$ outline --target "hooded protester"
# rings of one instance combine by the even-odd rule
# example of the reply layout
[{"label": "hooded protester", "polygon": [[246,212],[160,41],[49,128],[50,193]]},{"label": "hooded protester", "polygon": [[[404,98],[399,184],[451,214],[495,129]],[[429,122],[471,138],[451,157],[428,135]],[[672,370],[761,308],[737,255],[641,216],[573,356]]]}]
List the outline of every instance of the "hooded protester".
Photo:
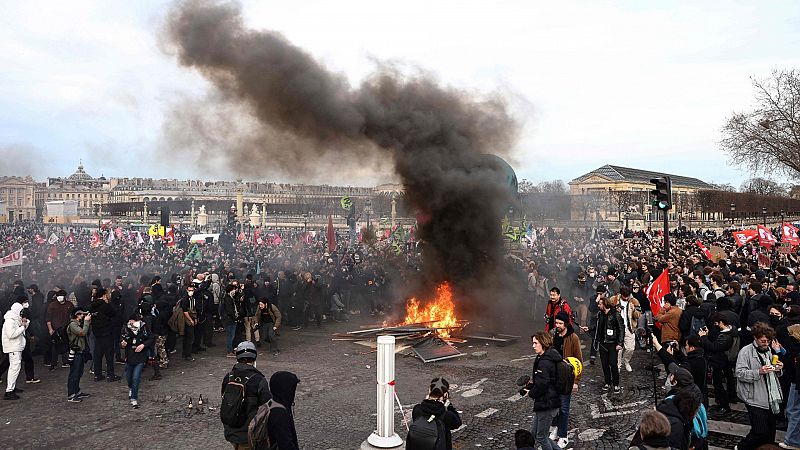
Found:
[{"label": "hooded protester", "polygon": [[670,432],[668,438],[668,446],[680,450],[686,450],[690,449],[692,422],[701,402],[699,397],[688,390],[680,390],[675,395],[665,399],[657,408],[657,411],[663,414],[668,419],[670,426]]},{"label": "hooded protester", "polygon": [[[670,450],[673,448],[670,444],[671,425],[669,419],[662,413],[656,410],[648,409],[642,413],[637,433],[628,450]],[[633,442],[638,442],[635,446]]]},{"label": "hooded protester", "polygon": [[276,445],[278,450],[300,450],[293,414],[293,408],[297,386],[300,381],[294,373],[283,371],[278,371],[271,376],[269,383],[269,387],[274,401],[281,404],[284,408],[275,408],[271,410],[268,423],[268,431],[269,441]]},{"label": "hooded protester", "polygon": [[12,304],[9,310],[4,314],[4,322],[2,328],[2,338],[3,350],[7,355],[9,363],[9,367],[7,375],[7,383],[4,400],[15,400],[19,399],[17,393],[22,391],[16,388],[16,381],[21,369],[22,361],[22,353],[26,345],[25,332],[29,326],[29,322],[27,318],[23,318],[20,314],[23,309],[23,303],[16,302]]},{"label": "hooded protester", "polygon": [[53,301],[48,304],[45,319],[49,335],[49,339],[46,345],[44,360],[50,367],[50,371],[54,370],[58,362],[58,356],[61,355],[62,362],[61,367],[68,368],[67,359],[67,338],[64,329],[71,319],[70,313],[74,305],[66,300],[68,294],[61,289],[54,291]]}]

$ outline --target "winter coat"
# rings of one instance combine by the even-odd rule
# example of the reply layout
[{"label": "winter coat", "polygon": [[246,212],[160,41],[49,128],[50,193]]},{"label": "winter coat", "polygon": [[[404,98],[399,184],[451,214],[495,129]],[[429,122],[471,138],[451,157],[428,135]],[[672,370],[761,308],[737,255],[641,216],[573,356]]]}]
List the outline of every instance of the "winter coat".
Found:
[{"label": "winter coat", "polygon": [[22,324],[22,320],[19,313],[23,309],[21,304],[15,302],[5,314],[2,329],[2,344],[4,353],[21,352],[24,350],[26,344],[25,333],[27,326]]},{"label": "winter coat", "polygon": [[[233,367],[232,372],[233,376],[242,378],[243,382],[245,377],[250,377],[246,384],[245,393],[245,406],[247,419],[243,426],[236,428],[223,424],[224,432],[224,436],[227,441],[234,444],[243,444],[248,443],[248,425],[256,413],[259,407],[269,401],[272,397],[268,383],[264,375],[251,364],[241,363],[237,362]],[[231,372],[222,379],[221,392],[224,393]],[[270,420],[275,413],[279,408],[271,410],[270,416]]]},{"label": "winter coat", "polygon": [[692,375],[695,383],[702,393],[702,400],[704,404],[707,404],[707,383],[708,363],[706,358],[704,349],[700,348],[688,353],[686,356],[686,363],[685,365]]},{"label": "winter coat", "polygon": [[722,331],[718,332],[712,341],[708,335],[702,337],[701,340],[710,366],[714,369],[723,369],[729,365],[727,353],[731,348],[734,343],[734,337],[738,336],[738,332],[732,327],[727,331]]},{"label": "winter coat", "polygon": [[565,312],[569,317],[569,323],[571,324],[573,320],[573,312],[567,301],[561,298],[556,302],[549,301],[546,306],[546,310],[545,317],[546,321],[545,326],[545,331],[549,332],[554,326],[555,316],[560,312]]},{"label": "winter coat", "polygon": [[[769,364],[772,356],[772,352],[761,353],[757,351],[754,344],[748,344],[740,350],[736,363],[734,374],[737,380],[737,395],[749,405],[764,409],[770,409],[768,392],[765,380],[767,374],[763,375],[759,373],[759,369],[765,364]],[[775,372],[776,375],[781,376],[783,372]]]},{"label": "winter coat", "polygon": [[236,324],[242,316],[241,305],[239,301],[238,294],[235,292],[233,298],[230,294],[226,293],[222,301],[223,314],[221,316],[223,326],[227,326]]},{"label": "winter coat", "polygon": [[[621,294],[618,298],[618,309],[621,315],[627,314],[627,331],[631,333],[635,332],[637,328],[637,323],[642,311],[639,301],[632,296],[628,296],[628,303],[627,308],[623,308]],[[623,315],[623,324],[625,318]]]},{"label": "winter coat", "polygon": [[275,401],[282,404],[286,408],[274,408],[270,413],[268,424],[268,436],[273,445],[277,444],[277,450],[300,450],[298,438],[295,426],[292,408],[294,403],[296,388],[299,380],[295,374],[283,371],[280,371],[273,374],[270,379],[269,386]]},{"label": "winter coat", "polygon": [[674,448],[685,450],[689,449],[691,426],[688,419],[684,418],[673,401],[674,397],[669,399],[665,399],[662,403],[658,405],[657,410],[666,416],[670,424],[669,445]]},{"label": "winter coat", "polygon": [[657,322],[662,324],[661,342],[680,341],[681,335],[679,324],[682,312],[680,308],[673,306],[668,309],[664,308],[660,309],[656,317]]},{"label": "winter coat", "polygon": [[112,331],[116,321],[117,311],[111,304],[101,299],[97,299],[92,302],[89,309],[93,316],[91,322],[91,328],[95,337],[103,337],[112,335]]},{"label": "winter coat", "polygon": [[534,399],[534,411],[539,411],[555,409],[561,407],[561,400],[559,394],[555,391],[556,368],[556,363],[562,359],[560,354],[554,348],[549,348],[535,359],[531,381],[533,385],[527,394]]},{"label": "winter coat", "polygon": [[[554,348],[560,353],[563,358],[574,357],[581,361],[583,360],[581,350],[579,337],[574,332],[572,325],[567,325],[567,331],[564,337],[562,338],[556,334],[554,337]],[[579,383],[582,374],[575,377],[575,384]],[[560,340],[560,344],[556,343]]]},{"label": "winter coat", "polygon": [[463,424],[459,414],[451,403],[446,408],[444,403],[434,400],[425,399],[420,403],[414,406],[412,412],[412,421],[419,417],[429,417],[433,414],[444,425],[445,449],[452,450],[452,436],[451,431],[457,429]]},{"label": "winter coat", "polygon": [[70,348],[77,347],[79,353],[83,351],[87,348],[87,336],[89,332],[90,322],[85,320],[82,322],[72,318],[68,328],[68,340]]},{"label": "winter coat", "polygon": [[679,329],[682,341],[684,344],[686,339],[690,336],[693,319],[699,319],[705,326],[706,322],[706,317],[704,312],[700,306],[691,305],[687,305],[680,315],[679,321]]},{"label": "winter coat", "polygon": [[[154,345],[154,336],[147,327],[144,321],[140,321],[141,325],[136,334],[126,323],[121,337],[121,341],[126,342],[125,353],[126,351],[126,362],[133,365],[146,363],[151,354],[151,350]],[[139,344],[144,344],[144,348],[139,352],[134,351]]]},{"label": "winter coat", "polygon": [[623,320],[618,310],[615,307],[606,313],[598,312],[598,322],[595,339],[600,341],[605,345],[610,346],[623,345],[625,333]]}]

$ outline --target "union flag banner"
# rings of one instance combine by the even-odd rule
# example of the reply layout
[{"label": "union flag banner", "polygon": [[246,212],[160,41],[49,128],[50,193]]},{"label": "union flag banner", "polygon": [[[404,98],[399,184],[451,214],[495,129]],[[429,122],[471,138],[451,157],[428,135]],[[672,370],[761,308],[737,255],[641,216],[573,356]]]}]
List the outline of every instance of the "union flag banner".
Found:
[{"label": "union flag banner", "polygon": [[164,238],[165,245],[168,247],[172,247],[176,245],[176,240],[173,228],[169,227],[166,232]]},{"label": "union flag banner", "polygon": [[22,249],[21,249],[1,258],[0,259],[0,268],[10,267],[15,266],[22,265],[23,259],[23,253]]},{"label": "union flag banner", "polygon": [[[647,295],[649,300],[652,313],[654,317],[658,314],[663,304],[663,299],[666,294],[670,292],[669,274],[666,268],[663,271],[650,286],[647,291]],[[660,324],[656,322],[656,326],[660,328]]]},{"label": "union flag banner", "polygon": [[712,255],[708,248],[704,246],[700,240],[698,240],[700,239],[696,240],[696,244],[700,249],[703,254],[708,260],[713,260]]},{"label": "union flag banner", "polygon": [[754,230],[748,230],[744,230],[734,231],[733,235],[738,247],[742,247],[749,242],[754,240],[758,238],[758,231]]},{"label": "union flag banner", "polygon": [[99,246],[101,242],[101,238],[97,232],[93,232],[92,237],[90,242],[90,246],[94,248],[95,247]]},{"label": "union flag banner", "polygon": [[800,238],[798,235],[798,229],[790,223],[784,222],[781,227],[781,238],[782,242],[787,242],[794,246],[800,245]]},{"label": "union flag banner", "polygon": [[758,225],[758,234],[760,246],[761,245],[768,248],[776,244],[777,240],[768,228],[767,228],[762,225]]}]

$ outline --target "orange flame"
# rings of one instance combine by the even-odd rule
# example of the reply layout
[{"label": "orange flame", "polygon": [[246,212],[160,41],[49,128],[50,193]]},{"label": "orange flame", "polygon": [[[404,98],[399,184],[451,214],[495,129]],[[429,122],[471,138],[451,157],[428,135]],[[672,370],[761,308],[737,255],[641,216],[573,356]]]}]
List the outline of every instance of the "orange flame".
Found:
[{"label": "orange flame", "polygon": [[[453,301],[453,294],[449,283],[444,282],[436,288],[436,297],[422,307],[416,298],[410,298],[407,303],[406,308],[406,317],[401,325],[406,325],[424,323],[428,326],[435,328],[440,328],[457,327],[459,324],[455,314],[455,305]],[[443,329],[436,331],[440,336],[446,338],[450,337],[450,330]]]}]

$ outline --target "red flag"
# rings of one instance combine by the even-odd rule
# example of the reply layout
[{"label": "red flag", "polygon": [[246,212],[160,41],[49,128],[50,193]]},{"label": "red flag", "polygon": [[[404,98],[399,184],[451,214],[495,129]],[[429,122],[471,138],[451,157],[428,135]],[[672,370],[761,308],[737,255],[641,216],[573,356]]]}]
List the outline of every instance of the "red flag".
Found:
[{"label": "red flag", "polygon": [[[670,288],[669,275],[667,269],[664,270],[649,287],[647,291],[647,295],[650,302],[650,306],[654,317],[658,314],[663,304],[663,297],[670,292]],[[656,323],[656,324],[660,329],[660,324]]]},{"label": "red flag", "polygon": [[781,228],[782,237],[781,238],[782,242],[789,242],[793,246],[800,245],[800,238],[798,235],[798,229],[791,224],[784,222]]},{"label": "red flag", "polygon": [[176,245],[176,240],[173,228],[169,227],[171,228],[168,228],[165,234],[164,240],[167,247],[172,247]]},{"label": "red flag", "polygon": [[261,240],[260,236],[261,232],[260,228],[256,228],[254,231],[253,236],[253,243],[257,245],[261,244]]},{"label": "red flag", "polygon": [[272,244],[276,246],[277,246],[281,245],[282,241],[281,237],[277,234],[274,234],[274,236],[272,240]]},{"label": "red flag", "polygon": [[100,245],[101,241],[99,234],[95,231],[92,235],[92,236],[90,244],[91,247],[96,247]]},{"label": "red flag", "polygon": [[244,232],[240,232],[240,233],[237,238],[240,241],[244,241],[246,239],[245,234]]},{"label": "red flag", "polygon": [[40,245],[45,243],[46,242],[42,237],[40,234],[36,234],[35,237],[35,239],[36,243]]},{"label": "red flag", "polygon": [[336,245],[335,238],[335,234],[332,221],[332,216],[329,215],[329,217],[327,233],[328,251],[331,252],[335,251]]},{"label": "red flag", "polygon": [[763,246],[769,248],[777,243],[777,239],[773,235],[769,229],[759,224],[758,227],[758,231],[759,243]]},{"label": "red flag", "polygon": [[75,243],[75,239],[74,235],[72,231],[71,230],[69,234],[65,236],[65,240],[64,243],[67,244],[71,243]]},{"label": "red flag", "polygon": [[312,239],[313,237],[310,232],[305,232],[302,236],[302,241],[306,244],[310,244],[312,243]]},{"label": "red flag", "polygon": [[758,238],[758,233],[756,230],[752,230],[748,229],[749,230],[744,230],[734,231],[733,235],[738,247],[741,247],[749,242]]},{"label": "red flag", "polygon": [[57,256],[57,250],[55,245],[53,245],[51,246],[50,257],[51,259],[55,259]]},{"label": "red flag", "polygon": [[115,229],[115,234],[118,239],[122,239],[123,237],[123,231],[120,226]]},{"label": "red flag", "polygon": [[710,250],[709,252],[708,248],[703,245],[699,239],[697,241],[696,239],[696,244],[700,249],[703,254],[708,260],[712,260],[712,256]]}]

